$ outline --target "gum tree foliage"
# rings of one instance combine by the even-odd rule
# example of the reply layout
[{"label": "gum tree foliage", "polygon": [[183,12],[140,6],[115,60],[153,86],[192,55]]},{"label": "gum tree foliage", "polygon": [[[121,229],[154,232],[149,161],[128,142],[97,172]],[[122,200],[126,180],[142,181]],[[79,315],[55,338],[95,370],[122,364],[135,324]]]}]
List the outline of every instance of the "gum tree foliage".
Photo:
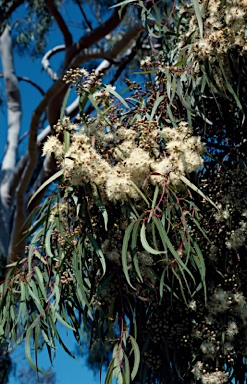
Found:
[{"label": "gum tree foliage", "polygon": [[[138,47],[141,52],[146,33],[135,13],[126,18],[124,10],[120,18],[117,10],[107,8],[116,2],[100,2],[88,3],[77,0],[73,1],[6,1],[0,1],[1,32],[0,43],[1,49],[2,71],[1,76],[4,82],[1,103],[7,107],[8,126],[0,128],[7,132],[7,140],[1,166],[0,203],[0,230],[1,282],[6,274],[5,268],[6,264],[23,257],[25,249],[24,233],[29,225],[28,216],[42,200],[45,190],[41,192],[29,207],[27,203],[31,195],[56,171],[56,165],[53,157],[41,158],[41,149],[44,142],[51,133],[53,124],[58,120],[63,99],[68,87],[62,80],[63,74],[70,68],[75,68],[80,65],[100,70],[105,73],[113,84],[127,68],[136,55]],[[13,52],[26,57],[29,62],[28,66],[35,66],[34,60],[40,59],[40,67],[47,75],[51,85],[45,89],[39,79],[29,78],[28,69],[22,71],[15,66]],[[20,81],[28,83],[37,90],[37,104],[33,111],[30,110],[30,120],[25,128],[22,119],[22,106],[29,103],[29,98],[22,94],[19,87]],[[57,28],[62,43],[48,51],[46,47],[47,40],[52,41],[54,28]],[[78,99],[66,107],[66,115],[73,117],[78,112]],[[59,53],[60,67],[58,71],[53,67],[53,60]],[[76,12],[78,24],[73,25],[71,11]],[[27,142],[25,149],[23,139]],[[5,145],[1,139],[1,146]]]},{"label": "gum tree foliage", "polygon": [[39,370],[38,351],[45,346],[52,361],[55,356],[55,342],[59,342],[70,355],[56,327],[59,322],[72,331],[79,347],[86,338],[92,351],[98,343],[102,351],[102,365],[110,347],[113,353],[104,383],[111,383],[115,376],[118,383],[232,383],[244,383],[246,378],[246,338],[247,310],[245,286],[246,276],[247,189],[246,180],[246,29],[247,1],[226,1],[220,0],[175,2],[171,4],[125,0],[117,6],[118,15],[137,13],[148,36],[147,43],[152,49],[140,62],[140,85],[128,80],[126,94],[105,83],[100,71],[89,71],[73,66],[57,81],[75,88],[79,98],[79,114],[74,121],[65,114],[68,91],[58,112],[60,119],[53,122],[53,135],[43,145],[43,156],[56,160],[57,170],[32,196],[29,207],[52,181],[59,180],[56,189],[32,215],[32,222],[24,237],[33,237],[22,260],[12,259],[4,282],[1,287],[1,337],[4,342],[18,345],[24,338],[27,359],[32,367]]}]

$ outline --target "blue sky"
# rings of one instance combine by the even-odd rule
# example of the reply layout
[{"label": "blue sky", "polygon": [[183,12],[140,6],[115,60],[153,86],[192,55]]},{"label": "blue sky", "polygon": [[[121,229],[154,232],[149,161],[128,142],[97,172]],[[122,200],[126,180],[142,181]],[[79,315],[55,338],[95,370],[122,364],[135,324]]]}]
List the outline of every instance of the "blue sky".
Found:
[{"label": "blue sky", "polygon": [[[75,383],[98,384],[100,383],[100,373],[94,374],[92,370],[89,370],[86,364],[84,356],[76,356],[77,360],[76,360],[71,357],[64,351],[60,345],[57,345],[56,356],[52,369],[56,372],[56,384],[71,384]],[[23,346],[16,348],[12,355],[13,361],[17,363],[16,368],[17,371],[27,364],[25,358],[24,347]],[[66,332],[63,326],[59,326],[64,341],[67,347],[73,352],[75,351],[75,344],[74,340],[73,335],[66,336]],[[39,361],[38,363],[40,368],[46,370],[50,367],[50,362],[46,351],[39,354]],[[14,372],[10,375],[9,384],[15,384],[19,383],[18,379],[15,376]],[[37,381],[38,384],[38,378]]]},{"label": "blue sky", "polygon": [[[57,345],[57,355],[53,367],[56,373],[56,383],[65,384],[79,383],[96,384],[100,383],[100,379],[99,374],[95,376],[93,372],[86,367],[85,357],[78,357],[79,361],[73,359],[63,351],[62,347]],[[44,90],[48,89],[52,82],[43,70],[42,72],[41,59],[32,60],[27,56],[24,55],[21,57],[16,54],[14,56],[16,71],[17,76],[25,76],[34,81],[38,79],[38,83]],[[20,136],[24,135],[29,129],[32,112],[38,104],[41,96],[38,91],[29,84],[21,80],[20,87],[23,111],[22,126]],[[3,109],[0,113],[0,130],[1,134],[0,145],[0,162],[2,161],[7,135],[7,112]],[[72,4],[68,11],[70,12],[65,15],[67,20],[70,20],[69,25],[74,36],[75,40],[81,36],[81,30],[77,24],[78,7],[75,11]],[[13,362],[16,362],[16,372],[27,364],[24,352],[24,347],[22,346],[16,348],[12,355]],[[64,43],[60,32],[55,26],[50,33],[47,50],[57,45]],[[45,368],[49,368],[50,362],[47,354],[42,352],[40,356],[40,367]],[[73,336],[68,336],[66,344],[72,352],[75,350],[75,344]],[[21,142],[19,150],[19,157],[25,151],[27,144],[27,138]],[[9,384],[18,384],[19,382],[13,372],[10,377]],[[56,58],[52,59],[52,64],[58,67],[60,62],[58,53]],[[4,92],[4,86],[3,79],[0,79],[0,90]],[[23,14],[24,8],[20,8],[18,11],[21,16]],[[66,336],[64,330],[64,341],[66,341]],[[0,73],[2,70],[1,61],[0,63]],[[88,8],[86,12],[90,13]],[[61,12],[64,12],[62,7]]]}]

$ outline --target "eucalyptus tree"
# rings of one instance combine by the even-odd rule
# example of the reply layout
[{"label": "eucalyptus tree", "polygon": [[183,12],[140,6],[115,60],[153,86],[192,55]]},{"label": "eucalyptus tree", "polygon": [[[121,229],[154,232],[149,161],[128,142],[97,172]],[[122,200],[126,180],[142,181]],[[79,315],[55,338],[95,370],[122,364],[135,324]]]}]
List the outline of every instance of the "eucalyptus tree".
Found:
[{"label": "eucalyptus tree", "polygon": [[[7,132],[7,140],[1,166],[0,205],[0,239],[1,275],[3,280],[6,264],[23,257],[26,242],[24,233],[28,226],[27,217],[42,200],[43,194],[37,195],[37,199],[30,206],[26,205],[30,197],[38,187],[56,171],[56,164],[53,157],[41,158],[41,148],[48,135],[52,133],[52,127],[59,118],[62,101],[68,87],[62,80],[63,74],[69,69],[79,66],[93,67],[104,74],[108,73],[113,83],[117,80],[136,55],[136,41],[140,50],[144,39],[143,28],[135,14],[125,18],[125,10],[120,16],[117,9],[107,9],[115,2],[94,2],[93,8],[91,2],[73,1],[23,1],[0,1],[1,27],[1,34],[0,43],[1,49],[2,71],[1,76],[4,81],[4,90],[2,96],[3,107],[7,110],[7,126],[1,126],[2,133]],[[38,91],[37,104],[33,111],[30,110],[28,127],[23,128],[22,111],[24,104],[29,105],[29,96],[20,92],[20,81],[26,81]],[[40,59],[40,68],[46,73],[51,85],[45,89],[39,78],[28,78],[29,71],[20,73],[15,64],[16,54],[26,58],[26,69],[37,66],[37,60]],[[65,110],[68,116],[75,116],[78,110],[78,98]],[[52,42],[54,33],[61,35],[61,43],[47,50],[47,41]],[[57,73],[51,64],[58,53],[60,58],[60,67]],[[27,145],[24,150],[20,134],[25,131]],[[72,23],[74,11],[76,13],[77,31]]]},{"label": "eucalyptus tree", "polygon": [[[125,0],[116,7],[118,17],[137,14],[141,20],[140,32],[145,28],[148,38],[144,42],[152,52],[140,61],[139,83],[127,79],[127,94],[117,92],[111,84],[104,83],[102,71],[81,69],[77,61],[60,77],[62,92],[51,136],[45,142],[42,149],[44,158],[55,159],[58,170],[33,193],[29,203],[31,208],[50,182],[59,180],[57,187],[33,215],[32,223],[24,237],[33,236],[24,258],[12,262],[2,288],[2,341],[18,344],[24,338],[27,360],[38,371],[38,351],[45,345],[51,358],[55,358],[55,342],[59,342],[69,354],[57,327],[58,321],[71,330],[80,346],[84,337],[89,339],[92,351],[98,343],[102,351],[102,363],[111,347],[112,354],[105,380],[107,384],[115,377],[119,383],[232,383],[244,383],[246,376],[246,341],[247,308],[245,287],[246,273],[246,151],[246,1],[188,1],[171,4]],[[78,95],[79,114],[72,120],[65,111],[69,93],[68,85],[74,87]]]}]

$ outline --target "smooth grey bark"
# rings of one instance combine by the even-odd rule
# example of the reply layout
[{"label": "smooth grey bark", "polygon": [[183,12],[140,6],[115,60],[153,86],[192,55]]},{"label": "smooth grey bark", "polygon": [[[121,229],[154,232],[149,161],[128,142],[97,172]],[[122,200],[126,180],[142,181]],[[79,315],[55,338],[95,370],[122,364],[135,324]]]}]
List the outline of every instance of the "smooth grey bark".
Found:
[{"label": "smooth grey bark", "polygon": [[21,106],[21,99],[17,77],[15,71],[12,48],[11,29],[8,25],[0,38],[0,49],[2,61],[3,75],[6,89],[8,116],[8,125],[7,142],[3,159],[1,170],[0,199],[0,251],[5,257],[7,254],[10,235],[11,218],[13,213],[11,208],[14,199],[14,195],[10,188],[10,180],[15,170],[19,136],[21,124],[22,111]]}]

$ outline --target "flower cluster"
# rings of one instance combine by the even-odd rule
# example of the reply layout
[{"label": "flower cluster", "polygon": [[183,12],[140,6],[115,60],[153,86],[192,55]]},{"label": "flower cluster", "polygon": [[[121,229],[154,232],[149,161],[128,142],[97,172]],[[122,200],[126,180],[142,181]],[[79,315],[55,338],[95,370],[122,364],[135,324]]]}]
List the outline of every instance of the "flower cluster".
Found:
[{"label": "flower cluster", "polygon": [[241,220],[239,224],[241,225],[235,230],[232,230],[231,234],[229,238],[226,242],[226,245],[228,249],[230,249],[237,250],[237,249],[245,244],[247,236],[247,222],[243,220]]},{"label": "flower cluster", "polygon": [[[63,143],[59,140],[58,135],[50,137],[45,144],[43,150],[44,155],[53,153],[60,167],[64,169],[64,177],[73,185],[82,185],[86,183],[98,186],[103,197],[109,201],[126,200],[128,196],[134,199],[139,199],[138,187],[140,190],[145,185],[163,183],[181,186],[180,176],[196,171],[203,163],[204,146],[199,137],[193,136],[191,130],[186,122],[180,122],[176,128],[160,127],[154,120],[151,124],[147,119],[138,120],[133,128],[125,128],[115,121],[115,126],[110,132],[106,132],[105,127],[100,119],[88,119],[88,124],[84,126],[77,132],[76,123],[72,125],[74,131],[70,135],[71,145],[65,154]],[[64,130],[71,131],[71,124],[67,117],[59,126],[59,133],[62,125]]]},{"label": "flower cluster", "polygon": [[202,384],[222,384],[227,382],[228,380],[228,373],[223,372],[219,370],[214,371],[216,372],[210,373],[206,373],[206,370],[205,370],[202,362],[198,361],[195,365],[192,371],[194,374],[197,380],[201,380]]},{"label": "flower cluster", "polygon": [[236,49],[242,54],[246,53],[247,45],[246,24],[247,18],[247,4],[246,0],[241,1],[237,0],[229,0],[225,1],[221,0],[212,0],[206,1],[202,0],[200,3],[200,11],[203,23],[203,37],[200,33],[199,24],[195,14],[190,19],[189,29],[186,35],[186,39],[193,33],[193,40],[192,49],[196,58],[200,60],[208,59],[213,63],[218,57],[223,55],[225,57],[229,50]]},{"label": "flower cluster", "polygon": [[83,89],[87,89],[89,90],[102,84],[101,77],[104,75],[101,73],[96,73],[95,69],[94,71],[93,69],[90,74],[86,69],[82,68],[78,68],[74,69],[70,68],[67,72],[63,77],[63,81],[67,84],[70,84],[76,87],[76,91],[79,92]]}]

